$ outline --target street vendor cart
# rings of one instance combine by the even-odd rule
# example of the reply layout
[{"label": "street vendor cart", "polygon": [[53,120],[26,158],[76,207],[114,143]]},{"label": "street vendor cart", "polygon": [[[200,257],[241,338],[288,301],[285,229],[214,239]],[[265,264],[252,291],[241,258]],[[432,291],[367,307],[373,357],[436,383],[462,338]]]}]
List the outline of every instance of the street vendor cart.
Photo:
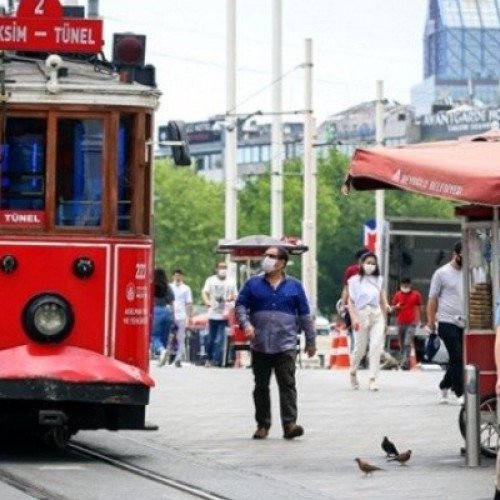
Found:
[{"label": "street vendor cart", "polygon": [[[496,413],[497,400],[495,392],[496,374],[494,355],[495,332],[494,325],[494,308],[499,296],[499,269],[500,265],[498,249],[499,239],[498,208],[474,205],[456,207],[456,215],[463,217],[463,255],[465,309],[467,318],[464,339],[464,364],[476,365],[479,370],[480,447],[483,454],[491,457],[496,456],[499,444],[499,438]],[[466,428],[466,413],[463,406],[459,414],[459,424],[461,433],[465,438]]]},{"label": "street vendor cart", "polygon": [[[497,400],[495,392],[496,372],[494,357],[495,334],[493,321],[495,305],[499,298],[500,278],[499,212],[500,202],[500,131],[493,130],[477,136],[462,137],[458,140],[416,144],[397,147],[378,147],[371,149],[358,149],[353,158],[343,191],[348,192],[350,188],[361,190],[388,189],[398,189],[467,203],[472,205],[456,208],[456,214],[463,217],[464,296],[465,306],[464,362],[479,367],[480,405],[480,443],[483,454],[495,456],[499,446],[498,422],[496,412]],[[460,430],[465,434],[466,411],[462,408],[459,415]]]}]

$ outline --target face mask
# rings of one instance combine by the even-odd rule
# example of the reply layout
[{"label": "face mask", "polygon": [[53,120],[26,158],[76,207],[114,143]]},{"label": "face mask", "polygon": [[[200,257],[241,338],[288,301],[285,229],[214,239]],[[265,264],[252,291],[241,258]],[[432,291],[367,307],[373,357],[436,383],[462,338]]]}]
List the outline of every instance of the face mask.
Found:
[{"label": "face mask", "polygon": [[261,265],[264,272],[265,274],[270,273],[274,271],[276,267],[276,260],[269,257],[264,257],[264,258]]},{"label": "face mask", "polygon": [[402,287],[400,288],[401,292],[405,293],[409,293],[411,290],[411,288],[407,287]]},{"label": "face mask", "polygon": [[219,269],[217,273],[218,277],[221,278],[225,278],[227,274],[227,271],[224,269]]},{"label": "face mask", "polygon": [[367,263],[368,264],[363,264],[363,267],[365,274],[370,275],[374,273],[376,269],[376,265]]}]

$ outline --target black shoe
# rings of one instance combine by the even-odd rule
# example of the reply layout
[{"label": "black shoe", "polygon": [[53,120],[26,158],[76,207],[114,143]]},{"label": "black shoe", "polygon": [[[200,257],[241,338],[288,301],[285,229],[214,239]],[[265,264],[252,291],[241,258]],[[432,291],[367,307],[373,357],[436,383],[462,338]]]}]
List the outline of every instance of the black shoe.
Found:
[{"label": "black shoe", "polygon": [[182,367],[182,366],[180,361],[176,361],[175,363],[175,367],[179,368]]},{"label": "black shoe", "polygon": [[284,426],[284,436],[282,436],[286,439],[294,439],[294,438],[302,436],[304,434],[304,430],[302,426],[301,426],[294,423],[292,424],[288,424]]},{"label": "black shoe", "polygon": [[263,439],[267,438],[269,431],[267,428],[263,427],[258,427],[254,434],[252,435],[253,439]]}]

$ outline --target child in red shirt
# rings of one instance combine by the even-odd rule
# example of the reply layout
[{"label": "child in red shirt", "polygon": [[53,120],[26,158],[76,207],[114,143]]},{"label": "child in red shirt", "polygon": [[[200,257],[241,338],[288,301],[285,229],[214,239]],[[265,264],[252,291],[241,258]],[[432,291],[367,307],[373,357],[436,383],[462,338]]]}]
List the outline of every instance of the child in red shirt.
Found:
[{"label": "child in red shirt", "polygon": [[420,323],[420,308],[422,304],[422,297],[419,291],[411,289],[411,278],[402,278],[400,282],[400,290],[393,295],[392,304],[396,312],[396,318],[400,342],[400,362],[403,369],[409,369],[409,361],[412,344],[414,341],[416,325]]}]

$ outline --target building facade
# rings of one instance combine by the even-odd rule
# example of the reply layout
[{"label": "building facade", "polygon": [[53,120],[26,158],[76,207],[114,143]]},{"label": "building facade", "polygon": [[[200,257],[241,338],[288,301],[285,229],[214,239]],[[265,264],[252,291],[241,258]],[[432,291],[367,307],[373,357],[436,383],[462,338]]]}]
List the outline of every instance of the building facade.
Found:
[{"label": "building facade", "polygon": [[424,36],[424,80],[411,89],[411,101],[417,116],[428,115],[439,109],[465,104],[476,106],[495,106],[499,105],[500,47],[500,0],[429,0]]},{"label": "building facade", "polygon": [[[222,182],[224,178],[224,161],[225,129],[223,124],[219,121],[213,119],[205,121],[186,123],[186,132],[191,154],[193,168],[201,175],[213,181]],[[271,124],[259,124],[254,121],[238,128],[237,165],[237,173],[238,177],[269,174],[272,157],[271,138]],[[283,127],[283,156],[285,160],[303,156],[303,124],[299,122],[284,122]],[[165,134],[165,127],[159,126],[159,133],[160,145]],[[166,151],[160,147],[157,156],[166,156]]]}]

